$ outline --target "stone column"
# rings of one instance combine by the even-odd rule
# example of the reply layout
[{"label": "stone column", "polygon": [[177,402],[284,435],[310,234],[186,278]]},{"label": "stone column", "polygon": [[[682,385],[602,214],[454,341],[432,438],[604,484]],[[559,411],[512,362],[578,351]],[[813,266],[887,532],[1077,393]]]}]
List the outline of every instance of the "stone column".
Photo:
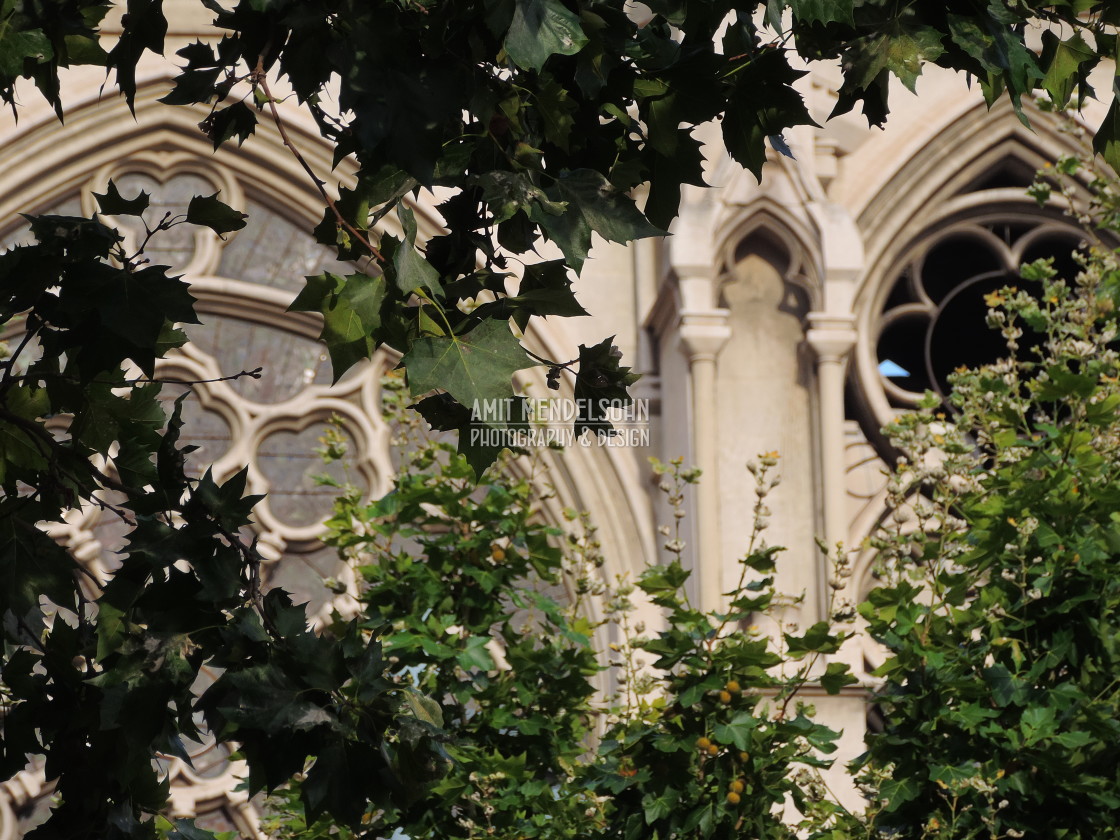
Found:
[{"label": "stone column", "polygon": [[731,335],[728,319],[729,311],[722,309],[705,310],[682,310],[681,315],[680,338],[682,350],[688,359],[691,377],[692,443],[695,464],[702,472],[696,498],[696,548],[694,553],[700,608],[706,612],[722,609],[723,569],[719,515],[720,493],[718,476],[719,444],[717,377],[717,356]]},{"label": "stone column", "polygon": [[[854,316],[814,312],[809,314],[809,329],[805,337],[816,358],[819,405],[822,498],[824,529],[824,537],[830,551],[839,543],[846,542],[848,537],[848,516],[845,480],[844,397],[846,361],[857,337],[854,327]],[[827,570],[823,570],[822,581],[827,580]],[[822,597],[822,610],[825,601]]]}]

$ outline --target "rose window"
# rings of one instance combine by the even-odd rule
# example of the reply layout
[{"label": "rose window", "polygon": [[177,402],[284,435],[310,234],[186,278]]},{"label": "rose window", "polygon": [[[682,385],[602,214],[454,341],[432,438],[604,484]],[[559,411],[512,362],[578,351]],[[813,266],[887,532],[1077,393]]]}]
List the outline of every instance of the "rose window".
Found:
[{"label": "rose window", "polygon": [[[187,456],[187,471],[197,477],[209,469],[219,483],[247,468],[249,494],[267,494],[254,511],[253,532],[266,563],[261,573],[266,587],[283,587],[317,619],[356,606],[353,597],[339,592],[339,583],[353,583],[348,567],[319,539],[338,490],[317,480],[318,475],[357,486],[374,496],[387,490],[392,472],[388,429],[381,416],[380,379],[391,363],[381,356],[355,367],[334,385],[328,355],[316,339],[321,326],[315,316],[285,311],[308,275],[329,271],[352,272],[305,232],[309,219],[287,214],[230,169],[211,161],[170,152],[144,152],[98,171],[79,189],[36,209],[39,214],[90,215],[97,209],[91,192],[102,192],[110,178],[128,198],[143,190],[152,196],[145,218],[151,226],[166,214],[183,215],[192,196],[219,193],[222,201],[249,214],[246,227],[222,239],[208,230],[182,224],[153,237],[144,250],[151,262],[169,265],[189,281],[201,324],[183,326],[191,342],[156,365],[167,405],[184,394],[181,442],[197,448]],[[256,825],[256,804],[234,789],[245,768],[230,757],[228,747],[209,739],[188,746],[194,767],[170,758],[165,769],[172,782],[172,810],[178,814],[196,814],[204,828],[263,838]],[[51,532],[89,569],[102,577],[117,565],[116,550],[126,541],[128,529],[113,513],[90,506]],[[43,819],[52,790],[39,766],[34,764],[0,790],[0,839],[17,837]],[[336,428],[348,445],[346,461],[326,465],[315,452],[326,429]],[[139,219],[124,217],[107,219],[124,234],[126,247],[135,251],[145,235]],[[0,248],[29,239],[23,223],[0,232]],[[236,375],[260,368],[258,378]],[[117,502],[110,491],[104,501]]]}]

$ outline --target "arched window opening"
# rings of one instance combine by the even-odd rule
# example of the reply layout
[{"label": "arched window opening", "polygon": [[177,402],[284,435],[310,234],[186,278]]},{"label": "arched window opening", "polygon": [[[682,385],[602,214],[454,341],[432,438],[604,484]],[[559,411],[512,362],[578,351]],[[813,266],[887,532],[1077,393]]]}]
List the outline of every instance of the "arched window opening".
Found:
[{"label": "arched window opening", "polygon": [[[876,355],[880,380],[891,407],[912,408],[927,389],[946,397],[950,390],[948,378],[955,369],[989,363],[1007,352],[1003,338],[987,326],[987,296],[1008,285],[1030,290],[1032,284],[1018,276],[1022,264],[1049,257],[1060,275],[1073,278],[1079,269],[1073,253],[1083,245],[1080,231],[1067,224],[1025,217],[1019,218],[981,218],[953,225],[920,240],[897,270],[879,314]],[[1031,343],[1028,336],[1020,352],[1029,354]]]}]

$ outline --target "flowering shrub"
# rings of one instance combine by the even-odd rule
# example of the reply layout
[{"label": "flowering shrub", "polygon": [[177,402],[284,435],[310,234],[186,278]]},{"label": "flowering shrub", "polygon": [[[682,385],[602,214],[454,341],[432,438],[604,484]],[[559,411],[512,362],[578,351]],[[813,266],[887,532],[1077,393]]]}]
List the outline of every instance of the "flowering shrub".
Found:
[{"label": "flowering shrub", "polygon": [[[872,794],[869,833],[909,838],[1095,838],[1112,835],[1120,817],[1120,679],[1120,354],[1117,350],[1120,263],[1115,253],[1098,243],[1079,257],[1083,269],[1072,282],[1057,278],[1047,260],[1022,267],[1023,286],[989,295],[989,324],[1007,340],[1007,357],[975,370],[957,371],[948,407],[931,395],[919,410],[900,417],[888,430],[901,453],[890,481],[891,525],[877,540],[884,581],[860,608],[870,632],[891,654],[876,673],[885,681],[876,698],[885,722],[860,763]],[[1057,172],[1070,175],[1079,165],[1060,161]],[[1042,183],[1035,193],[1045,201],[1049,187]],[[1097,217],[1116,220],[1115,207]]]},{"label": "flowering shrub", "polygon": [[[411,760],[409,728],[386,744],[398,773],[384,782],[405,807],[370,801],[363,821],[371,836],[405,835],[411,838],[665,838],[793,838],[797,831],[783,820],[787,801],[816,821],[831,813],[816,775],[838,734],[816,722],[798,694],[812,675],[833,692],[854,681],[843,665],[821,666],[820,657],[837,649],[844,637],[822,622],[801,633],[786,625],[777,644],[752,624],[775,603],[771,577],[781,548],[765,545],[766,497],[778,482],[774,454],[751,466],[756,480],[755,530],[726,613],[707,615],[689,601],[681,531],[685,493],[700,475],[679,462],[654,465],[675,516],[664,530],[667,562],[646,569],[637,579],[608,579],[593,525],[585,514],[565,510],[566,531],[545,525],[538,514],[541,463],[530,456],[503,464],[476,487],[470,469],[451,444],[421,432],[394,380],[389,379],[386,404],[404,459],[392,492],[370,504],[346,487],[331,521],[331,538],[359,572],[358,601],[367,633],[380,636],[390,679],[416,711],[415,736],[436,736],[444,746],[441,766]],[[299,781],[274,796],[268,830],[277,837],[353,837],[346,828],[302,810]],[[637,600],[649,600],[665,613],[661,628],[648,628],[637,619]],[[328,458],[345,457],[340,440],[325,441]]]}]

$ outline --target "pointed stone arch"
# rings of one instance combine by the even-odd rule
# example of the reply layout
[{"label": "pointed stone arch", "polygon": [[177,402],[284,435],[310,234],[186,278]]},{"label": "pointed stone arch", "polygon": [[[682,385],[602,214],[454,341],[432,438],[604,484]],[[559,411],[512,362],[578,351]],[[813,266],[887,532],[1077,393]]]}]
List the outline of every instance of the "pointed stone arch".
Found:
[{"label": "pointed stone arch", "polygon": [[729,221],[718,233],[716,253],[718,276],[717,301],[724,296],[724,286],[733,279],[732,268],[746,257],[754,255],[769,262],[782,276],[786,282],[800,289],[806,297],[809,311],[820,308],[823,295],[821,280],[821,250],[814,226],[810,222],[768,196],[759,196],[749,204],[737,209],[734,222]]},{"label": "pointed stone arch", "polygon": [[857,226],[864,232],[868,271],[860,295],[877,282],[884,265],[891,263],[914,235],[956,208],[997,203],[1030,207],[1033,203],[1019,185],[994,181],[984,187],[985,176],[1012,169],[1032,172],[1063,155],[1083,151],[1073,133],[1061,130],[1063,117],[1023,105],[1032,127],[1025,126],[1015,115],[1009,103],[1002,101],[989,111],[979,102],[947,123],[931,122],[922,133],[916,151],[893,169],[875,172],[880,186],[857,214]]}]

